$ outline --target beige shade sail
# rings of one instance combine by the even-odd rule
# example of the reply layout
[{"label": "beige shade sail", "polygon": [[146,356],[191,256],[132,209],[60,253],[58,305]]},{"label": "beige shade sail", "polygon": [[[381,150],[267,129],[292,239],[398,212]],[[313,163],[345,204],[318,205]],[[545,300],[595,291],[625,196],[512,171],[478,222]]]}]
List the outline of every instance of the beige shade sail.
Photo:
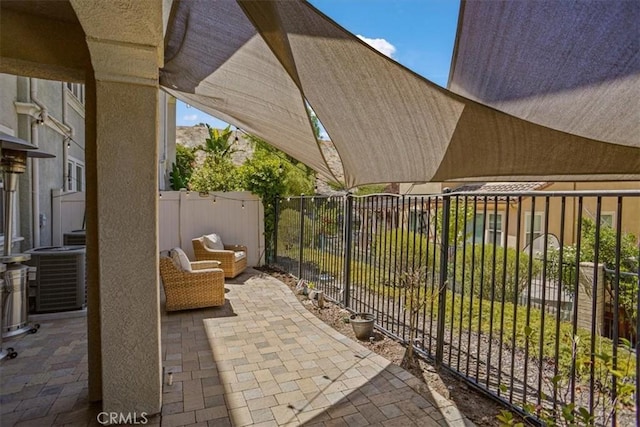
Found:
[{"label": "beige shade sail", "polygon": [[235,1],[206,1],[174,1],[171,25],[167,33],[165,66],[161,71],[161,83],[167,92],[185,102],[263,139],[332,180],[336,180],[327,165],[314,134],[302,95]]},{"label": "beige shade sail", "polygon": [[640,147],[640,1],[596,1],[586,0],[565,2],[549,1],[519,1],[503,2],[463,0],[449,85],[452,91],[518,117],[575,135],[627,146]]},{"label": "beige shade sail", "polygon": [[[166,65],[161,74],[161,84],[178,98],[257,135],[326,176],[331,174],[309,124],[305,100],[312,106],[331,138],[340,156],[347,187],[379,182],[416,182],[470,179],[493,180],[536,180],[540,178],[561,180],[608,179],[640,179],[640,147],[637,140],[614,139],[605,132],[579,135],[572,126],[581,119],[573,115],[555,118],[559,126],[522,119],[518,111],[501,111],[439,87],[377,52],[304,1],[225,1],[176,1],[167,36]],[[465,35],[464,24],[459,33],[453,82],[461,64],[459,56]],[[499,21],[503,26],[528,26],[528,20],[515,22],[504,16]],[[632,112],[621,119],[621,125],[631,129],[634,116]],[[608,127],[607,122],[595,112],[589,117]],[[563,47],[560,40],[548,40],[549,46]],[[626,72],[626,82],[638,74]],[[482,10],[484,4],[493,2],[473,2]],[[474,72],[481,74],[486,71],[479,65]],[[464,8],[461,23],[468,19]],[[494,28],[487,27],[488,32],[501,33]]]}]

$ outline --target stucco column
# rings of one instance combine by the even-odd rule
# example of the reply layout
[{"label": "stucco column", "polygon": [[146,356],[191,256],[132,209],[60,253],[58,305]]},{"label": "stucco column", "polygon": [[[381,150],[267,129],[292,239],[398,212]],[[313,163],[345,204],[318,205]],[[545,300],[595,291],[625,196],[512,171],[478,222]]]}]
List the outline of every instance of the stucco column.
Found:
[{"label": "stucco column", "polygon": [[103,410],[109,412],[141,412],[154,413],[160,410],[161,385],[160,330],[157,243],[157,177],[156,173],[157,145],[156,135],[157,127],[158,89],[154,87],[120,82],[96,81],[97,112],[97,183],[101,324]]},{"label": "stucco column", "polygon": [[131,417],[154,414],[160,412],[162,395],[157,226],[158,214],[157,198],[158,112],[158,71],[162,61],[163,3],[128,0],[109,2],[90,0],[70,0],[85,32],[93,74],[86,82],[94,87],[88,88],[87,135],[87,207],[89,279],[89,382],[91,399],[102,399],[102,410]]},{"label": "stucco column", "polygon": [[[600,264],[596,265],[590,262],[581,262],[579,268],[578,307],[574,308],[578,310],[577,319],[577,326],[590,332],[594,322],[596,324],[596,334],[602,334],[604,325],[604,295],[605,297],[604,265]],[[597,269],[597,283],[594,275]],[[595,313],[594,310],[594,301],[595,303]]]}]

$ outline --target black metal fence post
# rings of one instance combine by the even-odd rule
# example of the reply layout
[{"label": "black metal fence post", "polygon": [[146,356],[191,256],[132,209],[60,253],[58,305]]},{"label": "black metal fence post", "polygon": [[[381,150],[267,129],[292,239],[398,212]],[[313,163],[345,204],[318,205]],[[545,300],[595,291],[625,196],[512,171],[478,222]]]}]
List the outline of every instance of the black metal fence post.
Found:
[{"label": "black metal fence post", "polygon": [[344,250],[344,264],[343,268],[344,272],[343,297],[343,303],[346,308],[349,308],[350,294],[351,270],[352,233],[353,205],[353,198],[351,194],[347,194],[345,197],[344,228],[345,237]]},{"label": "black metal fence post", "polygon": [[279,219],[280,203],[280,197],[276,196],[273,201],[274,205],[274,219],[272,237],[272,246],[270,249],[269,262],[273,264],[277,264],[277,254],[278,232]]},{"label": "black metal fence post", "polygon": [[298,279],[302,279],[302,269],[304,250],[304,244],[303,246],[304,238],[304,217],[305,201],[303,193],[300,197],[300,228],[299,249],[298,272]]},{"label": "black metal fence post", "polygon": [[443,194],[441,242],[440,259],[440,267],[438,289],[438,307],[437,330],[436,353],[436,365],[439,366],[443,363],[444,347],[444,338],[446,307],[446,294],[448,275],[449,230],[450,222],[450,189],[444,189]]}]

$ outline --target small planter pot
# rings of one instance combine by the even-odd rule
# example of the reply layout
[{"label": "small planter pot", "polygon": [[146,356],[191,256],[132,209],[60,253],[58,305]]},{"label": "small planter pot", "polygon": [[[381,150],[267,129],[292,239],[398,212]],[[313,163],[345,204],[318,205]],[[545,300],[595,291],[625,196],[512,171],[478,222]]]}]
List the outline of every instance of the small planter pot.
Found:
[{"label": "small planter pot", "polygon": [[367,340],[373,335],[374,325],[375,316],[370,313],[357,313],[350,316],[350,322],[352,326],[354,332],[356,336],[359,340]]}]

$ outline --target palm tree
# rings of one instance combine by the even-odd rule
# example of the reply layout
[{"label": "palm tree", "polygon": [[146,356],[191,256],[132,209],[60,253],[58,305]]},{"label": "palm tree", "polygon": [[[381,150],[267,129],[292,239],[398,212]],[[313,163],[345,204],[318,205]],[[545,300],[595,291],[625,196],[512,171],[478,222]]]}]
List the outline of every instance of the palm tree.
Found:
[{"label": "palm tree", "polygon": [[207,127],[209,135],[204,144],[199,145],[196,149],[204,152],[206,156],[206,161],[211,162],[216,165],[224,164],[231,160],[231,156],[239,150],[233,146],[238,140],[237,135],[233,140],[231,139],[232,131],[229,125],[221,131],[217,128],[213,128],[207,124]]}]

